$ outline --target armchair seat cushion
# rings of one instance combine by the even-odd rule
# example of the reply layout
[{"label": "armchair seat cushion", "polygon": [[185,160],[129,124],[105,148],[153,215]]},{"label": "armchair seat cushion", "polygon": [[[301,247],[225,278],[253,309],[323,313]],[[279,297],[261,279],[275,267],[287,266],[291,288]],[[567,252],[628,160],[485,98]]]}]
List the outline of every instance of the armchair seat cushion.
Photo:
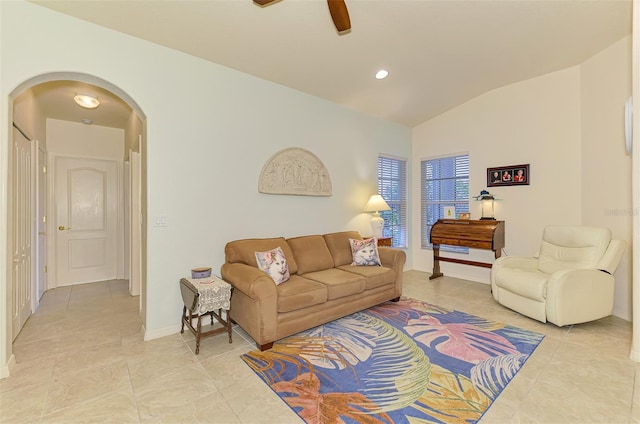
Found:
[{"label": "armchair seat cushion", "polygon": [[549,275],[537,270],[532,270],[513,268],[503,268],[495,283],[499,287],[526,298],[544,302],[546,294],[546,287]]}]

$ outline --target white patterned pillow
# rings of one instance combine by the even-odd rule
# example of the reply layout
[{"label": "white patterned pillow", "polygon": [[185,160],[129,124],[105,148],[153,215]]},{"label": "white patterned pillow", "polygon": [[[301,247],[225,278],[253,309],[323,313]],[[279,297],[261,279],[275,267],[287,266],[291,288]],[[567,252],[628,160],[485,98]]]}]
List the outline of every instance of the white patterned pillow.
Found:
[{"label": "white patterned pillow", "polygon": [[377,240],[373,238],[361,240],[349,238],[353,260],[351,265],[360,266],[381,266],[377,246]]},{"label": "white patterned pillow", "polygon": [[274,281],[276,285],[278,285],[288,280],[290,277],[288,266],[285,256],[281,248],[278,247],[272,250],[264,252],[255,252],[255,256],[257,261],[258,267],[269,275]]}]

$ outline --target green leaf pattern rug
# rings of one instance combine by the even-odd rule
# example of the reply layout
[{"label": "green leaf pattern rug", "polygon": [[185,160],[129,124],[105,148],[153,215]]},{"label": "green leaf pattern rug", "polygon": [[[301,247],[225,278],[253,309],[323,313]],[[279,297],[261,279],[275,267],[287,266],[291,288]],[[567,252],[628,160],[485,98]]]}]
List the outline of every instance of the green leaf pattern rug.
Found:
[{"label": "green leaf pattern rug", "polygon": [[268,351],[252,351],[241,357],[306,423],[474,423],[479,419],[515,375],[543,339],[544,335],[456,311],[447,310],[421,301],[405,298],[397,302],[388,302],[280,340]]}]

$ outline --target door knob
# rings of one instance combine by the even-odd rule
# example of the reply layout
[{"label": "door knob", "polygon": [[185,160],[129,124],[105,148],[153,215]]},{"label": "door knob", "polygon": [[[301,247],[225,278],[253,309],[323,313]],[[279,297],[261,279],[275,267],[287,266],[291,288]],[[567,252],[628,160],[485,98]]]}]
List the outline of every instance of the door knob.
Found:
[{"label": "door knob", "polygon": [[71,230],[71,228],[70,227],[60,226],[59,225],[58,230],[62,231],[67,230]]}]

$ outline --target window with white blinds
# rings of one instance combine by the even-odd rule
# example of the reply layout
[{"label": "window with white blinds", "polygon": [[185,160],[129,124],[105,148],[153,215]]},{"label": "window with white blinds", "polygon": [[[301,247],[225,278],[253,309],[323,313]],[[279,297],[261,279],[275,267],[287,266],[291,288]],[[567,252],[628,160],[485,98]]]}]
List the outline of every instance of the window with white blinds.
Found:
[{"label": "window with white blinds", "polygon": [[[435,222],[445,217],[444,208],[448,206],[454,206],[456,215],[461,212],[469,212],[469,159],[468,154],[425,160],[421,162],[421,241],[422,248],[431,248],[430,237],[431,228]],[[440,249],[464,253],[468,252],[468,248],[442,245]]]},{"label": "window with white blinds", "polygon": [[385,200],[392,210],[386,211],[381,211],[380,215],[384,220],[383,237],[392,237],[392,247],[407,248],[407,161],[403,159],[395,158],[387,156],[378,156],[378,192]]}]

